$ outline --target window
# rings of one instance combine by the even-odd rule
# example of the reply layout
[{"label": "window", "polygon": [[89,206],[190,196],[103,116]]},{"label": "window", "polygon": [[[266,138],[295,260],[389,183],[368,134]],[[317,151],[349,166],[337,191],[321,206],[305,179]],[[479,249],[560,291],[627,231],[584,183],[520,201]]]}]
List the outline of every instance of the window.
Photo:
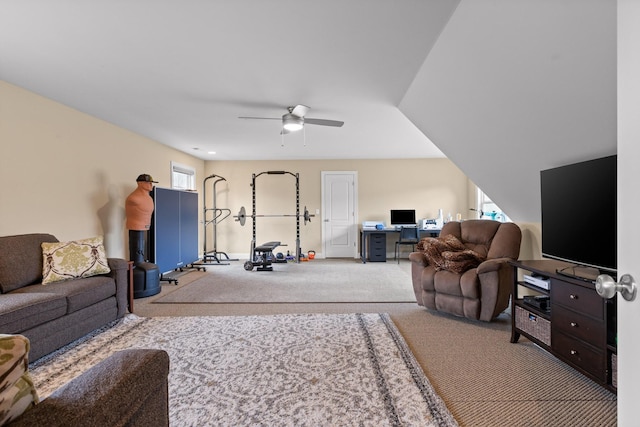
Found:
[{"label": "window", "polygon": [[477,209],[480,218],[491,219],[497,220],[502,222],[511,221],[508,217],[480,188],[477,188]]},{"label": "window", "polygon": [[174,162],[171,162],[171,188],[175,189],[186,190],[196,190],[195,179],[195,169],[191,168],[191,167]]}]

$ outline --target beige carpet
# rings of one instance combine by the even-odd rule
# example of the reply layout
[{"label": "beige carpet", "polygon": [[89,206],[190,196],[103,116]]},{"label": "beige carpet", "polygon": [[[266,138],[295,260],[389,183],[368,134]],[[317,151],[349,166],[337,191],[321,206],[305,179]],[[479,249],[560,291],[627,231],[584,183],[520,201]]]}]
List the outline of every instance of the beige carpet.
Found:
[{"label": "beige carpet", "polygon": [[517,345],[510,343],[510,316],[504,313],[497,321],[490,324],[473,322],[446,315],[426,312],[406,316],[391,315],[428,377],[461,425],[489,427],[494,426],[563,426],[567,427],[588,426],[613,427],[617,425],[616,396],[522,337]]},{"label": "beige carpet", "polygon": [[316,260],[299,263],[283,263],[273,264],[273,271],[245,271],[240,261],[227,266],[208,267],[206,273],[193,273],[183,278],[190,281],[178,280],[178,288],[172,290],[164,286],[168,292],[153,302],[158,303],[322,303],[393,302],[415,302],[410,274],[406,266],[391,262],[362,264],[359,260],[346,259],[330,260]]}]

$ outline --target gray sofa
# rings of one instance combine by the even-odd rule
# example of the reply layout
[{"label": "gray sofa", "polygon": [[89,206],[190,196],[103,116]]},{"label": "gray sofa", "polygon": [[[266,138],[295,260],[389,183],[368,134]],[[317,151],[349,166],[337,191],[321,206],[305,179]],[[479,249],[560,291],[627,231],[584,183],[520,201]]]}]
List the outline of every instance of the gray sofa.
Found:
[{"label": "gray sofa", "polygon": [[34,407],[27,411],[8,425],[12,427],[42,426],[53,427],[76,427],[117,426],[140,427],[160,427],[169,425],[168,408],[168,388],[169,358],[165,350],[135,349],[116,353],[57,390]]},{"label": "gray sofa", "polygon": [[30,361],[34,361],[51,352],[128,313],[128,262],[122,259],[109,258],[108,262],[111,272],[104,275],[69,280],[41,285],[43,260],[41,242],[59,242],[56,238],[49,234],[27,234],[23,235],[0,237],[0,334],[22,334],[31,341]]}]

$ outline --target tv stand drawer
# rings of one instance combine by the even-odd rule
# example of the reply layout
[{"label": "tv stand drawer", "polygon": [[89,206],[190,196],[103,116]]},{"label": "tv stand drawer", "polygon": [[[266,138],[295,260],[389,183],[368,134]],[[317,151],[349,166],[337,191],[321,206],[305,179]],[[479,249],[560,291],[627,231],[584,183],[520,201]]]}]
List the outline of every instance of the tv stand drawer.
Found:
[{"label": "tv stand drawer", "polygon": [[605,361],[605,357],[603,353],[583,342],[568,336],[552,328],[552,336],[553,350],[557,356],[575,366],[584,372],[590,375],[601,382],[606,382]]},{"label": "tv stand drawer", "polygon": [[603,346],[602,339],[605,335],[605,327],[602,321],[598,320],[568,309],[562,306],[554,304],[552,311],[551,320],[554,328],[576,338],[584,341],[596,346]]},{"label": "tv stand drawer", "polygon": [[581,286],[566,282],[560,281],[556,279],[552,279],[551,286],[551,295],[552,307],[559,304],[569,308],[580,313],[586,313],[595,318],[604,319],[604,306],[602,298],[598,296],[594,289]]}]

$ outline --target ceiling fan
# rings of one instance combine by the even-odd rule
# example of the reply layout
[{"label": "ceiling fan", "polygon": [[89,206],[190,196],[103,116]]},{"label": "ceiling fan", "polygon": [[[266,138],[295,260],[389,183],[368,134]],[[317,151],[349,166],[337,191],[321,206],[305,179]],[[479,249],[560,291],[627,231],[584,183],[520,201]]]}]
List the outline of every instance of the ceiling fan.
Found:
[{"label": "ceiling fan", "polygon": [[345,123],[341,121],[323,119],[311,118],[304,117],[311,107],[299,104],[294,107],[287,107],[288,113],[284,114],[281,118],[259,117],[238,117],[242,119],[255,119],[278,120],[282,120],[282,133],[285,134],[295,131],[301,130],[305,124],[311,124],[325,126],[340,127]]}]

